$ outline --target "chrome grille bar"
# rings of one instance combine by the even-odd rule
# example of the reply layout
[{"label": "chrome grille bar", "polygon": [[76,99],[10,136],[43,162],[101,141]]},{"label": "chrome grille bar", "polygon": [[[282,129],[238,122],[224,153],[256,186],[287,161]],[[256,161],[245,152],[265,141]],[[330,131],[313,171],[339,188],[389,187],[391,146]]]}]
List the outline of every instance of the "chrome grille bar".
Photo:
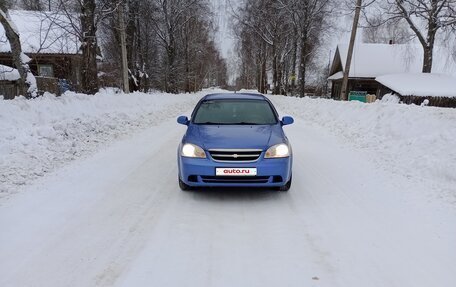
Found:
[{"label": "chrome grille bar", "polygon": [[214,161],[225,162],[253,162],[258,160],[262,152],[262,149],[209,149],[209,153]]}]

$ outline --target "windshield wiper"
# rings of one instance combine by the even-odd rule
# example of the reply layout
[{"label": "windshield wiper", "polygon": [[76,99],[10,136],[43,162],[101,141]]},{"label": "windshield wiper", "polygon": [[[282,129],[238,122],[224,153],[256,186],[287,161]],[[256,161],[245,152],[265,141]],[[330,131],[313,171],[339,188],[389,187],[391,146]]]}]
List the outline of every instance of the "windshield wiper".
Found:
[{"label": "windshield wiper", "polygon": [[245,122],[240,122],[236,123],[231,123],[234,125],[260,125],[260,123]]},{"label": "windshield wiper", "polygon": [[200,122],[194,123],[199,125],[201,124],[204,125],[222,125],[222,123],[219,123],[207,121],[208,122]]},{"label": "windshield wiper", "polygon": [[265,125],[261,123],[244,122],[226,123],[219,123],[207,121],[208,122],[197,122],[194,124],[203,125]]}]

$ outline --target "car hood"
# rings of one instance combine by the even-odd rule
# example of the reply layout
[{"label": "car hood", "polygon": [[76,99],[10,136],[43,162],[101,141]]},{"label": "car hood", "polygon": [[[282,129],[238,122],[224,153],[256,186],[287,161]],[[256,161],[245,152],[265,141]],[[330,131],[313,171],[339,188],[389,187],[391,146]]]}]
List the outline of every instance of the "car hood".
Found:
[{"label": "car hood", "polygon": [[265,149],[272,145],[286,141],[281,126],[279,125],[190,125],[185,136],[185,141],[196,144],[207,150],[208,149],[226,148],[227,149]]}]

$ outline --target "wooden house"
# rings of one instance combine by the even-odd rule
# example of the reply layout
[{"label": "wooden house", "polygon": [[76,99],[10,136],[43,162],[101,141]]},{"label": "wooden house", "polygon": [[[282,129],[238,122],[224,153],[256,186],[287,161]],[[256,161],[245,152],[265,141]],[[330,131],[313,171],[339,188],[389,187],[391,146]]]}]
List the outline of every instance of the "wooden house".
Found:
[{"label": "wooden house", "polygon": [[[354,48],[352,60],[350,67],[348,86],[348,92],[352,91],[363,92],[367,94],[375,94],[379,99],[383,94],[378,94],[380,86],[375,79],[380,76],[392,74],[407,73],[420,73],[422,68],[422,62],[423,52],[421,46],[412,44],[371,44],[357,43]],[[348,49],[348,45],[338,44],[330,69],[330,75],[328,79],[331,83],[332,88],[331,93],[331,97],[338,100],[340,96],[343,76]],[[445,48],[435,47],[432,73],[442,73],[452,75],[456,75],[456,62]]]},{"label": "wooden house", "polygon": [[[29,64],[33,74],[37,77],[38,89],[42,91],[49,91],[57,94],[60,92],[59,83],[66,82],[75,90],[79,90],[82,58],[82,54],[80,50],[81,44],[78,37],[74,32],[74,28],[73,24],[78,23],[78,19],[69,19],[68,16],[53,12],[10,10],[9,13],[12,21],[16,26],[19,32],[23,52],[32,59]],[[0,24],[0,64],[6,66],[12,67],[13,65],[10,46],[7,40],[2,26]]]}]

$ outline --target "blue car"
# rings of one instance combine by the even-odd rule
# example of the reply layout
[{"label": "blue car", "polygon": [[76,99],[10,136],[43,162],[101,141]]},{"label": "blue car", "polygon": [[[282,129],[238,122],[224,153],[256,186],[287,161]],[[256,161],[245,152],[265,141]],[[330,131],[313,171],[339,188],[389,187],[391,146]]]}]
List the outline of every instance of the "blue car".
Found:
[{"label": "blue car", "polygon": [[188,190],[194,187],[270,187],[283,191],[287,191],[291,188],[292,176],[292,148],[281,126],[294,123],[293,117],[284,117],[279,121],[278,113],[270,101],[261,94],[250,94],[228,93],[226,94],[211,94],[204,97],[199,101],[189,119],[185,116],[178,117],[177,123],[189,126],[178,148],[178,177],[179,185],[182,190]]}]

